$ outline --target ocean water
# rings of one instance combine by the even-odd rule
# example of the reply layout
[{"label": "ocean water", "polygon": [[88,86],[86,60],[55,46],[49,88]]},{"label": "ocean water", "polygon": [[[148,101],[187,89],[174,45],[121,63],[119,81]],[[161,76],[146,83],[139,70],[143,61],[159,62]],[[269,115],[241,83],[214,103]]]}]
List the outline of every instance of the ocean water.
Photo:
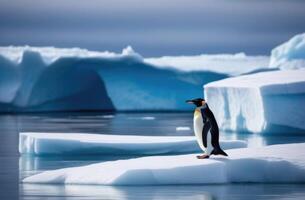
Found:
[{"label": "ocean water", "polygon": [[[104,134],[149,135],[193,135],[192,128],[192,112],[188,113],[120,113],[116,114],[110,113],[55,113],[33,114],[0,114],[0,199],[155,199],[201,199],[304,199],[305,193],[305,184],[234,184],[212,185],[194,185],[144,186],[140,187],[136,186],[108,186],[58,185],[24,184],[20,181],[25,177],[48,170],[76,166],[86,165],[92,163],[121,159],[128,159],[132,156],[75,156],[37,157],[19,156],[18,151],[18,136],[19,132],[31,131],[34,132],[63,132],[67,134],[74,132]],[[260,146],[286,143],[305,142],[305,134],[298,134],[266,135],[247,133],[221,132],[220,135],[221,139],[240,139],[248,141],[249,146]],[[184,128],[180,131],[175,130],[178,127],[190,127],[190,129]]]}]

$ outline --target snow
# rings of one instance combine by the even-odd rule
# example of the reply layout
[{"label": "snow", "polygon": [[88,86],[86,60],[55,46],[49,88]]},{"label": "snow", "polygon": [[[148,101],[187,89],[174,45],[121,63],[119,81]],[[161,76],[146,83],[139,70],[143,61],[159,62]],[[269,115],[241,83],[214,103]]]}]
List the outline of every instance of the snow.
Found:
[{"label": "snow", "polygon": [[6,58],[13,62],[17,63],[21,63],[23,58],[23,54],[26,52],[38,52],[43,60],[46,64],[50,64],[55,61],[63,57],[67,58],[70,57],[75,58],[73,57],[86,58],[91,57],[108,58],[117,58],[128,55],[133,55],[135,54],[132,49],[131,47],[126,47],[128,48],[122,50],[122,54],[118,54],[111,52],[106,51],[104,52],[93,51],[89,51],[85,49],[75,48],[65,48],[45,47],[41,47],[21,46],[10,46],[6,47],[0,47],[0,55],[1,55]]},{"label": "snow", "polygon": [[[201,151],[194,136],[146,136],[124,135],[84,134],[78,133],[33,133],[21,132],[19,135],[19,150],[20,154],[43,155],[67,155],[92,154],[97,155],[101,154],[134,155],[172,154],[188,153]],[[242,148],[247,146],[246,142],[239,140],[234,141],[220,141],[221,146],[225,149],[238,148]]]},{"label": "snow", "polygon": [[225,79],[223,80],[210,83],[204,86],[204,91],[207,102],[214,113],[219,125],[223,129],[238,131],[263,132],[304,132],[305,126],[305,69],[298,70],[286,70],[282,71],[266,72]]},{"label": "snow", "polygon": [[178,71],[174,69],[164,69],[148,63],[143,60],[142,56],[134,51],[130,46],[126,48],[120,53],[103,52],[89,51],[85,49],[74,48],[68,49],[63,49],[51,47],[28,47],[30,46],[18,47],[11,46],[9,47],[0,47],[0,112],[19,112],[54,111],[81,111],[100,110],[115,111],[113,110],[126,111],[142,110],[146,111],[161,110],[165,111],[174,110],[191,110],[190,106],[185,104],[185,100],[194,97],[203,95],[199,89],[203,84],[228,77],[228,75],[221,73],[203,70],[194,72]]},{"label": "snow", "polygon": [[48,171],[25,178],[22,182],[29,183],[66,184],[89,184],[112,185],[153,185],[186,184],[214,184],[237,183],[305,183],[305,151],[301,150],[305,148],[305,142],[298,144],[292,144],[276,145],[257,148],[249,148],[228,150],[229,157],[213,156],[207,160],[202,160],[196,159],[196,154],[168,156],[158,156],[144,157],[126,160],[120,160],[93,164],[85,166],[59,169],[58,170]]},{"label": "snow", "polygon": [[268,68],[269,58],[268,56],[248,56],[244,53],[238,53],[236,54],[205,54],[193,56],[166,56],[158,58],[144,58],[145,62],[155,65],[161,68],[171,68],[183,71],[203,71],[201,70],[211,71],[219,73],[222,73],[235,76],[238,75]]},{"label": "snow", "polygon": [[270,64],[269,63],[270,68],[292,69],[297,69],[304,68],[305,66],[305,33],[303,33],[297,35],[293,37],[288,41],[274,48],[271,53]]}]

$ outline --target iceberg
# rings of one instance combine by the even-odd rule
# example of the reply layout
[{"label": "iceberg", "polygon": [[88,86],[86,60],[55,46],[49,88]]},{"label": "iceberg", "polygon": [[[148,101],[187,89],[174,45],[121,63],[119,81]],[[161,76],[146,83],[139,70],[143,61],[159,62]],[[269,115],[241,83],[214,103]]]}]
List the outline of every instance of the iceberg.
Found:
[{"label": "iceberg", "polygon": [[[201,151],[194,136],[146,136],[124,135],[84,134],[85,133],[35,133],[21,132],[19,135],[19,154],[26,154],[35,156],[48,155],[104,155],[108,154],[113,155],[144,155],[167,154],[177,154],[199,152]],[[247,146],[246,141],[237,140],[233,141],[227,140],[229,141],[220,141],[220,145],[225,149],[239,148],[243,148]]]},{"label": "iceberg", "polygon": [[[87,68],[75,66],[76,59],[73,61],[68,58],[59,58],[49,64],[39,51],[35,51],[29,47],[17,48],[9,47],[9,48],[0,48],[0,112],[20,112],[27,111],[31,112],[35,111],[90,110],[95,109],[114,110],[114,106],[107,93],[104,82],[95,72]],[[46,49],[42,48],[42,52]],[[51,51],[51,49],[46,50]]]},{"label": "iceberg", "polygon": [[225,79],[204,85],[204,91],[206,99],[214,113],[217,120],[221,128],[227,130],[257,132],[304,132],[305,128],[305,69],[287,70],[270,72],[266,72]]},{"label": "iceberg", "polygon": [[144,157],[126,160],[121,160],[92,164],[86,166],[66,168],[50,171],[46,171],[23,179],[23,183],[68,184],[132,185],[149,185],[192,184],[213,184],[236,183],[305,183],[305,151],[301,150],[305,148],[305,143],[293,144],[275,145],[256,148],[249,148],[228,150],[229,157],[223,157],[213,156],[209,159],[196,159],[196,155],[192,154],[186,155],[164,156],[156,156]]},{"label": "iceberg", "polygon": [[92,111],[90,110],[115,111],[144,110],[148,111],[155,110],[187,110],[192,109],[184,103],[185,99],[203,95],[199,89],[203,84],[228,77],[229,75],[217,72],[201,70],[188,72],[175,69],[164,69],[148,63],[137,53],[130,47],[123,49],[122,53],[98,52],[75,48],[69,49],[63,49],[51,47],[12,47],[0,47],[0,112],[29,112],[52,111]]},{"label": "iceberg", "polygon": [[293,37],[288,41],[274,48],[271,52],[270,62],[269,67],[271,68],[292,69],[296,69],[305,68],[305,33],[303,33],[297,35]]}]

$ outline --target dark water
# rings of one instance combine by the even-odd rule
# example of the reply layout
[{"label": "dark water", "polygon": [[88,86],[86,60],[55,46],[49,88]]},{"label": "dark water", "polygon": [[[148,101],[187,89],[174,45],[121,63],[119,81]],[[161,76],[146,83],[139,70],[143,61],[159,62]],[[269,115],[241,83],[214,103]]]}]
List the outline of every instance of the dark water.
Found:
[{"label": "dark water", "polygon": [[[25,177],[47,170],[75,166],[86,165],[90,163],[121,159],[127,159],[131,157],[112,156],[94,157],[63,157],[59,156],[55,157],[19,157],[18,150],[18,138],[19,132],[31,131],[34,132],[63,132],[68,134],[74,132],[108,134],[158,135],[193,135],[192,130],[186,131],[176,131],[176,127],[192,127],[192,113],[140,113],[118,114],[113,115],[102,113],[55,113],[51,114],[4,115],[0,115],[0,139],[1,143],[0,148],[0,199],[103,199],[216,199],[305,199],[305,185],[301,184],[237,184],[215,185],[191,185],[169,186],[145,186],[141,187],[95,186],[61,185],[48,185],[22,184],[20,181]],[[305,135],[272,135],[270,136],[258,134],[221,132],[221,139],[240,139],[247,140],[250,146],[259,146],[284,143],[305,142]]]}]

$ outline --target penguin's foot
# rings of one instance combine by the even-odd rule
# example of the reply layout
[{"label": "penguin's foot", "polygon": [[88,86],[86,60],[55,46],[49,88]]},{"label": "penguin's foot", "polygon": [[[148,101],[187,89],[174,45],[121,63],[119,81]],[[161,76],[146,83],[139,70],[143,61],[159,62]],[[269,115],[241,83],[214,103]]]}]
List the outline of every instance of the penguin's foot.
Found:
[{"label": "penguin's foot", "polygon": [[219,155],[228,156],[223,150],[219,148],[216,148],[212,150],[211,155]]},{"label": "penguin's foot", "polygon": [[209,157],[209,155],[199,155],[195,157],[197,157],[197,159],[208,159]]}]

